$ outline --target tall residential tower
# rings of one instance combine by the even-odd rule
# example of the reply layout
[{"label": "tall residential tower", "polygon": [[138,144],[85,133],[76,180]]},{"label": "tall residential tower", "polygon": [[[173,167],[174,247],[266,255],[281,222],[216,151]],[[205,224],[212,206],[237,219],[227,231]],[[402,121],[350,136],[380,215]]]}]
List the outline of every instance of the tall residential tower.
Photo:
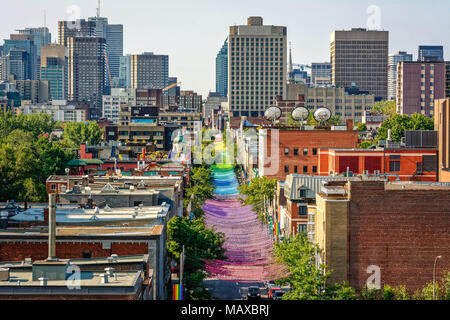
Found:
[{"label": "tall residential tower", "polygon": [[373,94],[379,99],[386,100],[388,95],[388,61],[389,35],[388,31],[380,31],[368,30],[360,28],[355,28],[349,31],[334,31],[331,35],[331,45],[332,83],[339,87],[351,87],[352,83],[362,90],[366,90]]},{"label": "tall residential tower", "polygon": [[243,116],[257,117],[263,115],[266,109],[273,105],[277,96],[285,96],[286,91],[287,39],[287,28],[282,26],[263,25],[263,17],[249,17],[247,25],[231,26],[228,41],[228,59],[229,63],[228,74],[228,102],[231,115],[236,117]]}]

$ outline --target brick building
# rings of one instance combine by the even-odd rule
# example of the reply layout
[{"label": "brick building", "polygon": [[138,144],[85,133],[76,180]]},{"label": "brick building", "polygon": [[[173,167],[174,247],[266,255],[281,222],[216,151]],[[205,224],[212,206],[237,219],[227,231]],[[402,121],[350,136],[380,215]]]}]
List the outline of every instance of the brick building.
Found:
[{"label": "brick building", "polygon": [[449,244],[450,217],[448,209],[450,205],[450,188],[446,185],[419,183],[387,183],[383,181],[349,181],[343,186],[333,185],[325,186],[316,198],[317,206],[316,214],[311,216],[310,220],[314,226],[313,239],[323,249],[322,262],[334,271],[330,280],[331,283],[346,281],[357,290],[363,289],[372,273],[368,268],[372,266],[380,267],[381,286],[387,284],[394,286],[405,285],[411,293],[421,288],[433,279],[433,266],[436,256],[442,256],[436,267],[437,280],[443,277],[443,272],[450,270],[450,249]]},{"label": "brick building", "polygon": [[439,177],[439,181],[444,182],[450,182],[450,97],[449,99],[435,100],[435,128],[438,132],[438,139],[439,157],[438,161]]},{"label": "brick building", "polygon": [[[56,250],[56,256],[60,259],[101,258],[116,255],[120,256],[149,255],[150,259],[149,267],[154,270],[154,286],[155,292],[154,299],[165,299],[166,295],[165,286],[170,276],[167,265],[166,238],[166,226],[155,226],[146,228],[142,227],[57,227]],[[9,229],[0,231],[0,261],[5,262],[23,261],[28,258],[36,262],[48,258],[48,232],[46,228],[20,229]]]},{"label": "brick building", "polygon": [[[259,175],[281,180],[285,180],[286,175],[294,173],[319,175],[319,149],[324,148],[356,148],[358,144],[358,132],[353,130],[353,122],[349,120],[345,131],[337,130],[314,130],[282,129],[284,128],[274,129],[260,130],[259,149]],[[272,133],[275,139],[278,131],[278,145],[271,146]],[[272,156],[272,149],[277,154]]]},{"label": "brick building", "polygon": [[401,181],[437,181],[437,169],[436,165],[437,155],[437,150],[434,148],[428,149],[399,148],[395,149],[319,149],[319,175],[324,176],[347,173],[347,169],[354,174],[383,175],[387,174],[390,181],[396,181],[397,177]]}]

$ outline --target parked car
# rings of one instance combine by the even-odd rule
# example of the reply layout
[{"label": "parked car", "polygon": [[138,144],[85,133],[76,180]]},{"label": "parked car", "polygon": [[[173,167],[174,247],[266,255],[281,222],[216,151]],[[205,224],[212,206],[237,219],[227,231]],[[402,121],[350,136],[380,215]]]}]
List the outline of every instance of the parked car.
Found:
[{"label": "parked car", "polygon": [[277,291],[281,291],[281,288],[280,287],[272,286],[268,291],[268,295],[269,299],[274,299],[275,292]]},{"label": "parked car", "polygon": [[247,297],[248,300],[254,300],[261,299],[260,290],[260,288],[255,286],[251,286],[250,288],[249,286]]},{"label": "parked car", "polygon": [[283,295],[285,294],[285,291],[281,290],[278,290],[274,292],[273,296],[273,300],[281,300]]}]

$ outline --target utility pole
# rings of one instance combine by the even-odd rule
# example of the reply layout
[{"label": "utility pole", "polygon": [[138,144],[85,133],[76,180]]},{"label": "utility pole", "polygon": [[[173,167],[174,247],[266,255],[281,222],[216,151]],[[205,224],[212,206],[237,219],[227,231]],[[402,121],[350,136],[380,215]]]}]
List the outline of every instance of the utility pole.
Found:
[{"label": "utility pole", "polygon": [[442,258],[442,256],[437,256],[434,263],[433,274],[433,300],[436,300],[436,292],[435,288],[436,278],[436,265],[438,260]]},{"label": "utility pole", "polygon": [[184,266],[185,256],[185,247],[183,244],[182,251],[182,252],[180,256],[180,285],[182,285],[183,277]]}]

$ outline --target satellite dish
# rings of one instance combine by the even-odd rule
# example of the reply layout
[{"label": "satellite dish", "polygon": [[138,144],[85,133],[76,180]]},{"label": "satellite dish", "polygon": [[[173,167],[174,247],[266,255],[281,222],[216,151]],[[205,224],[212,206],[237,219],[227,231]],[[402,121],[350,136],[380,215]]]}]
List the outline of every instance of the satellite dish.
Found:
[{"label": "satellite dish", "polygon": [[331,111],[327,108],[319,108],[314,114],[314,119],[319,123],[324,123],[330,119],[332,115]]},{"label": "satellite dish", "polygon": [[297,121],[306,121],[308,118],[310,113],[308,109],[304,107],[299,107],[295,109],[294,109],[291,114],[292,118]]},{"label": "satellite dish", "polygon": [[264,118],[267,120],[271,121],[275,121],[280,119],[282,114],[282,110],[278,107],[277,107],[274,106],[267,109],[264,114]]}]

